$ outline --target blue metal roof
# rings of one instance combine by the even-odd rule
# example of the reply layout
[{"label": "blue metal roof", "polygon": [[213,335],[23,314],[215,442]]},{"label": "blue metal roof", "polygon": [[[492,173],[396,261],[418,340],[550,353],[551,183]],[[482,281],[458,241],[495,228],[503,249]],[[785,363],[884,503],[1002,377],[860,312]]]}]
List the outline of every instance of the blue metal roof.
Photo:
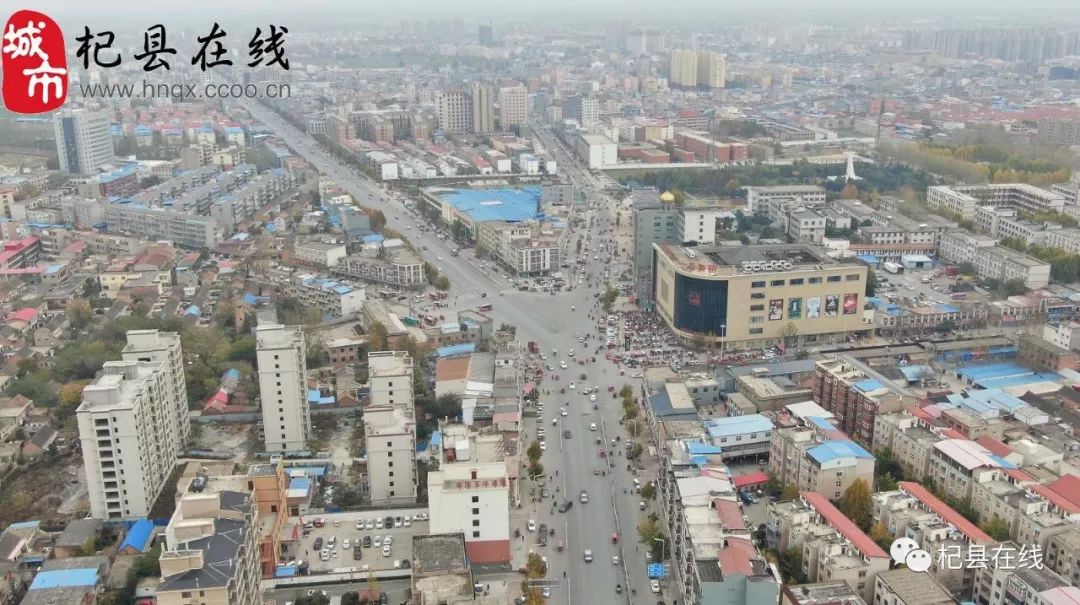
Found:
[{"label": "blue metal roof", "polygon": [[294,565],[283,565],[277,567],[275,571],[275,577],[295,577],[298,573],[298,566]]},{"label": "blue metal roof", "polygon": [[500,220],[511,222],[520,222],[534,218],[538,210],[541,189],[538,185],[518,188],[472,190],[468,189],[459,189],[440,192],[438,196],[459,211],[468,215],[476,222]]},{"label": "blue metal roof", "polygon": [[819,428],[827,430],[832,430],[836,428],[835,425],[825,418],[817,416],[811,417],[807,419]]},{"label": "blue metal roof", "polygon": [[311,489],[311,480],[306,477],[295,477],[290,479],[289,485],[289,489],[302,489],[306,491]]},{"label": "blue metal roof", "polygon": [[704,423],[711,437],[715,438],[771,431],[774,425],[768,418],[760,414],[749,415],[712,419]]},{"label": "blue metal roof", "polygon": [[139,519],[128,529],[123,542],[120,546],[120,550],[130,547],[140,552],[145,552],[148,543],[154,527],[153,522],[148,519]]},{"label": "blue metal roof", "polygon": [[99,577],[97,568],[82,568],[78,569],[68,569],[38,572],[29,590],[87,586],[95,586],[98,582]]},{"label": "blue metal roof", "polygon": [[872,458],[874,457],[862,447],[851,441],[828,441],[807,450],[807,453],[821,465],[841,457]]},{"label": "blue metal roof", "polygon": [[431,445],[435,446],[436,445],[441,446],[443,441],[443,437],[441,431],[434,431],[431,436],[430,441]]},{"label": "blue metal roof", "polygon": [[695,455],[706,455],[710,454],[714,455],[722,453],[722,449],[717,446],[696,441],[685,442],[688,453]]},{"label": "blue metal roof", "polygon": [[451,357],[461,355],[470,354],[475,351],[475,343],[464,343],[462,344],[440,347],[436,350],[438,357]]},{"label": "blue metal roof", "polygon": [[884,385],[879,381],[875,379],[866,379],[854,383],[854,387],[859,390],[865,392],[873,391],[882,388]]}]

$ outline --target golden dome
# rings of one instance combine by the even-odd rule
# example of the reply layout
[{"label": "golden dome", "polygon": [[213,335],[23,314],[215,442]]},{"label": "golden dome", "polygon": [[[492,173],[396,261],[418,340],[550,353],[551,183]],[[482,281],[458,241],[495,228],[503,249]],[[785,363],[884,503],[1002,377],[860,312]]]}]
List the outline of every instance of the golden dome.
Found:
[{"label": "golden dome", "polygon": [[660,199],[662,202],[666,202],[670,203],[675,201],[675,196],[669,190],[660,195]]}]

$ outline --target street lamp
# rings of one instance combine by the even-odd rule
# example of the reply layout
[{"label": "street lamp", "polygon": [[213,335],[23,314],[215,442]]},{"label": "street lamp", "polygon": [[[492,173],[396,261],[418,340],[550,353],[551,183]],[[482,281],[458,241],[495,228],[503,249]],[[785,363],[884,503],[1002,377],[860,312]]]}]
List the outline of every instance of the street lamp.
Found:
[{"label": "street lamp", "polygon": [[726,324],[721,324],[720,328],[721,332],[720,358],[724,358],[724,349],[726,338]]}]

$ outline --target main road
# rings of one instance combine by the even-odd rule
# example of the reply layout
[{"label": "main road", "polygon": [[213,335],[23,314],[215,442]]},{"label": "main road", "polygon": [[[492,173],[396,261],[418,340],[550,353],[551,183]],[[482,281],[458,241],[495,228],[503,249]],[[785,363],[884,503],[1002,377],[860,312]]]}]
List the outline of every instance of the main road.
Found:
[{"label": "main road", "polygon": [[[479,303],[481,292],[487,292],[495,321],[516,325],[519,341],[537,341],[551,365],[565,359],[570,368],[547,373],[560,375],[560,381],[548,380],[542,387],[551,393],[542,396],[549,443],[542,462],[559,492],[527,514],[557,530],[544,553],[549,559],[549,576],[561,580],[549,602],[610,604],[655,602],[655,595],[650,595],[643,554],[647,547],[637,545],[638,498],[633,492],[633,476],[620,452],[628,436],[619,423],[623,409],[607,388],[619,389],[628,380],[597,351],[604,339],[597,331],[597,298],[605,270],[612,266],[612,257],[599,247],[614,225],[613,200],[600,193],[594,176],[576,166],[564,151],[549,143],[552,151],[559,153],[564,169],[589,201],[584,238],[592,246],[585,274],[592,275],[569,291],[553,295],[522,292],[510,288],[506,276],[484,269],[465,256],[450,256],[452,244],[429,235],[419,241],[428,248],[420,253],[450,279],[458,307]],[[248,102],[249,112],[361,204],[384,211],[389,226],[414,239],[417,232],[407,228],[417,222],[377,184],[336,158],[314,140],[262,105]],[[601,448],[613,449],[614,457],[604,476],[592,474],[611,458],[600,458]],[[581,392],[582,388],[599,387],[597,411]],[[568,494],[575,502],[567,513],[550,512]],[[583,561],[585,549],[593,550],[593,563]],[[559,554],[552,545],[562,540],[567,548]],[[586,344],[579,343],[574,334],[591,335]],[[525,507],[533,506],[526,490],[522,500]],[[579,502],[582,490],[588,493],[589,503]],[[568,417],[557,416],[560,407],[567,407]],[[535,436],[535,427],[528,428],[529,443]],[[611,439],[619,438],[618,448],[610,448]],[[617,584],[623,587],[621,595],[614,592]],[[568,358],[569,349],[575,349],[575,358]],[[571,438],[563,439],[564,430],[570,431]]]}]

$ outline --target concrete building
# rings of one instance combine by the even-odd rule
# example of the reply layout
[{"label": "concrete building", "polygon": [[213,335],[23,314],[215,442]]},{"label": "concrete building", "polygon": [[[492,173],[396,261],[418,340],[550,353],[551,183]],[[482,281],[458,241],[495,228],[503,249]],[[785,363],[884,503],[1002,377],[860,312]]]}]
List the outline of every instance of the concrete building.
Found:
[{"label": "concrete building", "polygon": [[311,434],[311,425],[306,384],[306,346],[303,331],[299,326],[259,325],[255,330],[257,365],[259,376],[264,443],[266,452],[302,451],[307,448]]},{"label": "concrete building", "polygon": [[825,217],[812,210],[802,209],[788,213],[786,232],[793,241],[801,243],[820,244],[825,237],[826,221]]},{"label": "concrete building", "polygon": [[971,233],[964,230],[957,230],[941,235],[939,243],[939,258],[945,262],[958,263],[972,262],[983,250],[996,247],[997,241],[994,237]]},{"label": "concrete building", "polygon": [[592,170],[598,170],[607,166],[614,166],[618,161],[618,145],[603,134],[580,134],[576,142],[576,149],[579,156],[588,166]]},{"label": "concrete building", "polygon": [[[980,604],[991,605],[1006,605],[1014,603],[1023,603],[1027,605],[1063,605],[1080,602],[1080,588],[1070,585],[1069,580],[1044,567],[1037,567],[1030,565],[1030,545],[1007,542],[1001,545],[1002,549],[992,558],[988,556],[986,566],[976,570],[976,578],[973,590],[973,601]],[[1028,553],[1026,558],[1021,559],[1021,552]],[[1024,560],[1028,565],[1019,565],[1020,560]]]},{"label": "concrete building", "polygon": [[835,422],[838,428],[857,441],[868,446],[874,443],[876,417],[880,414],[898,411],[903,407],[904,397],[894,386],[869,374],[850,360],[837,359],[816,362],[814,385],[814,400],[835,416]]},{"label": "concrete building", "polygon": [[669,85],[673,87],[692,88],[696,87],[698,82],[698,54],[695,50],[682,49],[672,51],[669,73]]},{"label": "concrete building", "polygon": [[796,585],[787,584],[783,586],[779,605],[867,605],[867,603],[847,582],[840,580]]},{"label": "concrete building", "polygon": [[172,211],[159,207],[149,207],[132,204],[106,203],[105,208],[105,222],[109,232],[135,236],[152,240],[167,239],[179,246],[198,249],[215,247],[221,240],[217,221],[211,217]]},{"label": "concrete building", "polygon": [[724,418],[714,418],[705,422],[705,427],[713,444],[721,449],[721,456],[724,460],[743,458],[756,458],[769,453],[773,424],[766,416],[759,414],[754,414]]},{"label": "concrete building", "polygon": [[974,265],[978,276],[986,279],[990,278],[1004,281],[1021,280],[1028,289],[1038,289],[1050,284],[1050,264],[1025,254],[1000,246],[995,247],[980,249],[978,253],[973,256],[971,261]]},{"label": "concrete building", "polygon": [[438,128],[449,134],[465,134],[472,131],[472,100],[466,92],[458,90],[438,92],[436,98],[436,120]]},{"label": "concrete building", "polygon": [[297,242],[294,246],[293,260],[299,264],[323,268],[329,268],[336,267],[340,261],[347,255],[346,245],[333,242],[328,242],[320,240],[314,240],[305,242]]},{"label": "concrete building", "polygon": [[1014,207],[1027,212],[1055,211],[1060,213],[1065,207],[1065,196],[1026,184],[1014,183],[1012,184],[993,184],[949,187],[945,186],[930,186],[927,192],[927,205],[933,209],[943,209],[959,214],[962,218],[973,219],[979,206]]},{"label": "concrete building", "polygon": [[748,342],[791,345],[839,338],[869,330],[870,326],[863,321],[861,298],[865,290],[867,266],[831,259],[821,250],[804,244],[727,247],[684,247],[656,242],[653,255],[656,274],[651,285],[660,316],[679,337],[714,343]]},{"label": "concrete building", "polygon": [[562,109],[563,119],[568,120],[574,120],[583,128],[589,128],[597,124],[599,120],[599,102],[596,98],[580,95],[574,95],[563,99]]},{"label": "concrete building", "polygon": [[559,271],[562,260],[562,252],[560,242],[554,233],[545,232],[545,224],[533,222],[484,221],[476,224],[476,233],[478,246],[487,252],[502,265],[522,277],[539,276]]},{"label": "concrete building", "polygon": [[169,398],[174,404],[170,407],[163,407],[161,411],[165,416],[158,419],[164,428],[162,437],[167,441],[161,450],[166,457],[180,456],[187,444],[190,427],[185,371],[180,334],[149,329],[128,331],[126,335],[127,341],[121,352],[121,357],[124,361],[160,363],[167,375],[167,381],[171,391]]},{"label": "concrete building", "polygon": [[803,552],[803,572],[811,582],[827,579],[844,580],[868,602],[873,602],[876,575],[889,569],[890,556],[820,493],[803,491],[798,499],[785,502],[770,502],[768,506],[765,542],[773,549],[801,548]]},{"label": "concrete building", "polygon": [[114,162],[115,158],[111,135],[111,126],[108,115],[102,111],[93,111],[86,109],[65,109],[55,113],[53,117],[54,135],[56,143],[60,169],[70,174],[93,175],[101,168]]},{"label": "concrete building", "polygon": [[528,114],[529,100],[528,91],[524,86],[500,87],[497,97],[498,105],[499,128],[504,132],[528,122]]},{"label": "concrete building", "polygon": [[879,573],[875,580],[874,601],[875,605],[952,605],[958,602],[950,593],[933,579],[907,568],[899,568]]},{"label": "concrete building", "polygon": [[343,282],[324,278],[316,278],[309,275],[296,276],[286,290],[287,295],[297,299],[305,306],[317,308],[323,311],[325,315],[335,319],[350,316],[360,313],[366,298],[366,289]]},{"label": "concrete building", "polygon": [[709,51],[698,51],[697,55],[697,86],[713,89],[725,88],[726,82],[726,60],[724,56],[718,53]]},{"label": "concrete building", "polygon": [[712,245],[716,243],[716,235],[718,219],[722,212],[719,208],[684,204],[677,215],[678,222],[677,226],[679,242],[696,242],[703,245]]},{"label": "concrete building", "polygon": [[370,390],[370,403],[364,415],[368,454],[368,477],[370,497],[373,504],[415,502],[417,490],[416,453],[416,427],[413,386],[413,361],[407,352],[400,351],[369,352],[368,363]]},{"label": "concrete building", "polygon": [[509,512],[513,501],[511,495],[516,496],[516,457],[508,455],[504,436],[498,431],[476,432],[464,425],[449,425],[442,428],[442,445],[440,450],[432,453],[439,461],[439,469],[428,473],[429,508],[431,512],[431,534],[461,532],[465,537],[465,549],[472,564],[494,564],[507,562],[511,558]]},{"label": "concrete building", "polygon": [[492,86],[481,83],[473,83],[471,89],[471,108],[472,116],[471,120],[472,132],[476,134],[486,134],[495,132],[495,91]]},{"label": "concrete building", "polygon": [[196,602],[207,605],[256,605],[261,602],[259,582],[259,513],[248,493],[229,491],[214,493],[189,493],[181,497],[165,531],[166,541],[160,558],[161,582],[156,588],[155,601],[162,605],[189,605]]},{"label": "concrete building", "polygon": [[653,298],[653,245],[660,243],[681,243],[678,225],[679,213],[675,204],[662,201],[658,191],[654,189],[639,189],[631,191],[630,197],[633,225],[634,271],[634,291],[640,305],[649,306]]},{"label": "concrete building", "polygon": [[181,401],[173,382],[174,371],[165,362],[125,361],[110,361],[105,363],[98,377],[84,388],[82,402],[76,412],[92,517],[106,519],[133,519],[148,515],[174,467],[179,453],[176,444],[181,443],[177,436],[168,432],[181,430],[177,426],[177,408],[186,411],[187,401]]},{"label": "concrete building", "polygon": [[767,200],[778,198],[799,198],[804,204],[812,206],[824,204],[826,200],[826,193],[823,188],[811,185],[795,185],[793,186],[749,186],[744,188],[747,193],[747,212],[752,213],[759,212]]},{"label": "concrete building", "polygon": [[783,485],[795,484],[801,490],[818,492],[837,500],[856,480],[863,480],[869,486],[873,485],[875,461],[873,455],[847,438],[830,420],[822,416],[801,418],[792,411],[810,406],[828,415],[812,402],[790,405],[783,411],[775,415],[777,426],[770,434],[769,469]]}]

